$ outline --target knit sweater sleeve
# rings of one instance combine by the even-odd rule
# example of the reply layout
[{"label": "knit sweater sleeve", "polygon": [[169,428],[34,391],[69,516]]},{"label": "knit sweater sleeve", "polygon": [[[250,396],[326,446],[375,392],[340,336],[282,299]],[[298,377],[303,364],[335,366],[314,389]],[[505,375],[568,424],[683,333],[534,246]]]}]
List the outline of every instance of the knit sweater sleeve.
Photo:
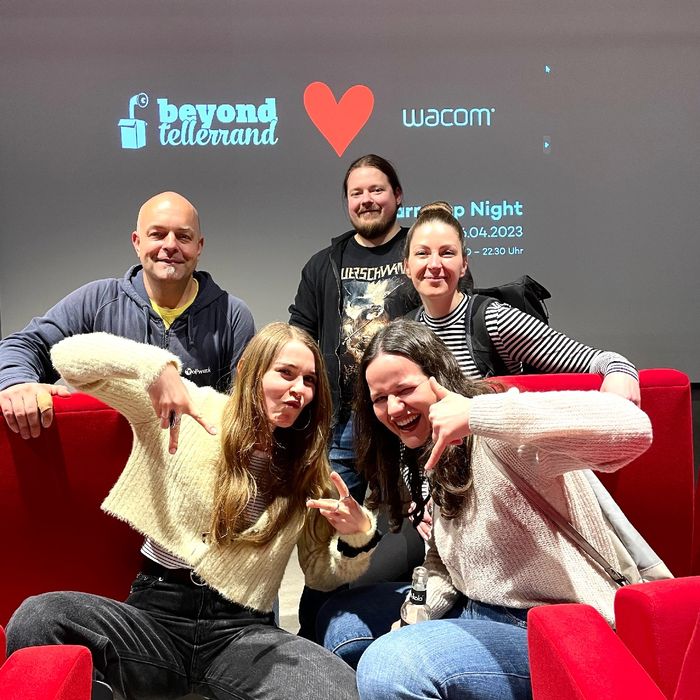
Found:
[{"label": "knit sweater sleeve", "polygon": [[571,470],[587,468],[610,472],[617,470],[645,451],[651,443],[652,431],[648,416],[629,401],[613,394],[592,391],[520,392],[515,388],[504,393],[482,395],[472,398],[469,422],[473,435],[489,438],[489,445],[507,462],[534,479],[545,477],[551,478]]},{"label": "knit sweater sleeve", "polygon": [[146,390],[154,382],[168,364],[174,364],[180,371],[181,363],[177,357],[165,350],[106,333],[92,333],[72,336],[53,346],[51,353],[52,362],[57,370],[70,385],[81,391],[92,395],[120,411],[132,423],[155,419],[155,414]]},{"label": "knit sweater sleeve", "polygon": [[340,585],[354,580],[364,573],[368,567],[374,549],[359,552],[354,556],[347,556],[338,550],[338,541],[342,540],[352,548],[361,549],[372,540],[376,532],[376,516],[363,507],[371,523],[369,532],[344,535],[334,532],[330,540],[319,537],[313,530],[320,531],[324,528],[314,527],[314,519],[324,517],[315,511],[307,516],[306,526],[298,543],[298,558],[308,586],[320,591],[332,591]]}]

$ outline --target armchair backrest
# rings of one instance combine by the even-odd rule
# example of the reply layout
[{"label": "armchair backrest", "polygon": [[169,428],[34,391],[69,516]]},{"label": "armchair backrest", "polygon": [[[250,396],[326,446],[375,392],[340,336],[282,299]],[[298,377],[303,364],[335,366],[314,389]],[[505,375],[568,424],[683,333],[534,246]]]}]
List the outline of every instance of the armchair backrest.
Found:
[{"label": "armchair backrest", "polygon": [[103,513],[99,506],[123,468],[131,448],[132,437],[129,425],[120,414],[91,397],[78,394],[66,399],[55,398],[55,424],[35,439],[25,440],[8,429],[4,420],[0,417],[0,530],[3,534],[4,577],[0,605],[0,625],[5,624],[18,605],[28,596],[52,590],[79,590],[124,599],[139,565],[140,536],[123,523]]}]

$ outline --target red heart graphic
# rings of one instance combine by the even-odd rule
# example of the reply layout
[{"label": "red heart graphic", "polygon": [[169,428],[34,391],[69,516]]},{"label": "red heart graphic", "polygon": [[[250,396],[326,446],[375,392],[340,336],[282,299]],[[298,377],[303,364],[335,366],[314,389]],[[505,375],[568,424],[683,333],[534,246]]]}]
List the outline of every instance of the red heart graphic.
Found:
[{"label": "red heart graphic", "polygon": [[330,88],[324,82],[315,82],[308,85],[304,92],[304,106],[309,117],[314,124],[340,157],[368,120],[372,112],[374,104],[374,97],[372,91],[365,85],[355,85],[349,88],[337,103]]}]

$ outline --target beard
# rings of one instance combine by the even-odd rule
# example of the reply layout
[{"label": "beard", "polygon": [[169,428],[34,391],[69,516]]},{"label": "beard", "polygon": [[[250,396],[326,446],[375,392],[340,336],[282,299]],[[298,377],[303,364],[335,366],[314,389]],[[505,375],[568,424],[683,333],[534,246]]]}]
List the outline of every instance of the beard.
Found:
[{"label": "beard", "polygon": [[360,236],[368,240],[373,240],[381,237],[388,233],[394,226],[396,222],[397,214],[395,211],[393,215],[388,221],[382,217],[366,222],[361,220],[356,223],[355,230]]}]

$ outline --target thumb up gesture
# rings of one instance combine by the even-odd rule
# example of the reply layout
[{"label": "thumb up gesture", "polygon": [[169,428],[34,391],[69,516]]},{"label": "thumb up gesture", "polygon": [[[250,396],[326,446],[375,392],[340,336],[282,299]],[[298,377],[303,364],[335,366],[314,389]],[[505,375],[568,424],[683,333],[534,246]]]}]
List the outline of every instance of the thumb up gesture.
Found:
[{"label": "thumb up gesture", "polygon": [[437,382],[433,376],[429,380],[431,389],[438,400],[429,408],[429,417],[432,427],[432,438],[434,446],[425,466],[426,471],[433,469],[438,463],[446,447],[451,444],[460,444],[464,438],[470,434],[469,421],[471,399],[446,389]]}]

